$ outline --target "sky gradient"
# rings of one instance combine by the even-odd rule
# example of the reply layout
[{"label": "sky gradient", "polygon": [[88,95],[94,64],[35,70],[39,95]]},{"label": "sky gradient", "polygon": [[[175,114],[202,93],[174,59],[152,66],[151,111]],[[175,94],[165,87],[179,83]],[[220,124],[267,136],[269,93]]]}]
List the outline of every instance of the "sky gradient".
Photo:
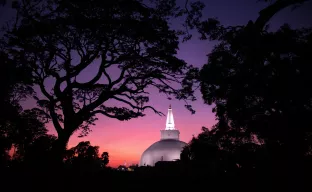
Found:
[{"label": "sky gradient", "polygon": [[[115,167],[126,162],[128,164],[137,164],[143,151],[152,144],[160,139],[160,130],[165,128],[166,118],[158,115],[149,110],[144,117],[122,122],[115,119],[111,119],[103,116],[97,116],[100,118],[92,128],[93,131],[86,137],[82,138],[77,137],[78,134],[74,134],[71,138],[68,145],[70,147],[77,145],[81,141],[89,140],[92,145],[100,146],[100,152],[107,151],[110,156],[110,161],[109,165]],[[199,92],[196,93],[197,101],[191,103],[196,112],[193,116],[184,106],[184,102],[174,100],[168,101],[164,95],[159,95],[156,91],[152,91],[149,104],[167,115],[167,110],[170,104],[172,105],[176,128],[180,131],[180,140],[187,142],[192,138],[192,135],[197,135],[200,131],[202,126],[211,127],[215,122],[215,117],[211,110],[212,106],[204,105]],[[259,11],[268,4],[261,2],[256,3],[256,0],[203,0],[206,5],[204,12],[203,18],[216,17],[225,25],[241,25],[245,24],[250,20],[256,19]],[[197,40],[196,34],[193,39],[185,43],[181,44],[178,53],[178,57],[195,66],[200,67],[207,62],[207,55],[212,49],[215,42]],[[270,25],[273,30],[282,24],[286,22],[290,23],[292,27],[312,26],[311,15],[308,10],[312,10],[312,2],[310,1],[303,6],[293,11],[286,9],[277,15],[271,20]],[[4,12],[0,10],[0,21],[3,22],[12,15],[9,9],[4,9]],[[53,125],[49,123],[48,127],[51,133],[55,134]],[[90,69],[89,74],[94,74],[95,69]],[[34,104],[29,101],[26,105],[30,107]]]}]

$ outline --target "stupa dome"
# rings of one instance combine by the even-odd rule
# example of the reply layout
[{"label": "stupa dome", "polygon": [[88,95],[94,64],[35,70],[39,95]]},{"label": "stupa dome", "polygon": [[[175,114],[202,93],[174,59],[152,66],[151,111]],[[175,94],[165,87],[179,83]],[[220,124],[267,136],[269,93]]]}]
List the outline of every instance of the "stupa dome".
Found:
[{"label": "stupa dome", "polygon": [[174,121],[171,106],[170,106],[168,110],[168,112],[166,124],[166,128],[163,130],[161,130],[161,139],[158,141],[154,143],[144,151],[141,157],[140,164],[138,165],[143,166],[153,166],[159,161],[174,161],[180,159],[180,154],[183,149],[187,144],[184,142],[179,140],[179,134],[180,134],[179,130],[175,129]]},{"label": "stupa dome", "polygon": [[179,140],[173,139],[164,139],[159,141],[158,141],[153,144],[144,151],[141,158],[140,165],[141,166],[154,166],[156,162],[161,161],[173,161],[179,159],[180,159],[180,155],[183,148],[187,145],[186,143]]}]

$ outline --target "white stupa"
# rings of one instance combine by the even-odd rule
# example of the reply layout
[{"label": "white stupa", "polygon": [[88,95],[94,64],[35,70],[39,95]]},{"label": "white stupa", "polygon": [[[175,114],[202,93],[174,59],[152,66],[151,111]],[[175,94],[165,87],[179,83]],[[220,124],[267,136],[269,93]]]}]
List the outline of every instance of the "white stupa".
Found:
[{"label": "white stupa", "polygon": [[140,164],[138,165],[143,166],[153,166],[159,161],[174,161],[180,159],[180,155],[183,148],[187,145],[186,143],[179,140],[179,136],[180,132],[175,127],[173,115],[171,106],[170,104],[168,111],[166,123],[166,128],[163,130],[161,130],[161,139],[153,144],[144,151],[141,157]]}]

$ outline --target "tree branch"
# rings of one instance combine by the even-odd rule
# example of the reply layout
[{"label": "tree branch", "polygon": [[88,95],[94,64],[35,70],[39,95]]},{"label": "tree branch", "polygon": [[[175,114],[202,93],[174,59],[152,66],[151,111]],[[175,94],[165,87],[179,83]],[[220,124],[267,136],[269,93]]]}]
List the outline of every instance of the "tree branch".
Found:
[{"label": "tree branch", "polygon": [[49,109],[50,115],[54,126],[59,136],[61,133],[62,135],[63,129],[60,124],[58,120],[58,117],[55,111],[55,103],[51,101],[50,100]]},{"label": "tree branch", "polygon": [[45,88],[44,83],[44,79],[41,79],[40,83],[39,81],[38,84],[39,86],[41,91],[45,97],[46,97],[51,101],[55,100],[54,99],[53,96],[49,94]]},{"label": "tree branch", "polygon": [[113,118],[118,119],[118,116],[114,115],[112,115],[102,110],[96,110],[91,113],[93,115],[99,114],[102,114],[110,118]]},{"label": "tree branch", "polygon": [[155,113],[161,116],[165,116],[165,114],[155,109],[154,107],[150,106],[145,106],[144,105],[143,110],[148,109],[150,109],[154,111],[154,113]]},{"label": "tree branch", "polygon": [[259,12],[259,16],[255,22],[257,29],[262,30],[268,21],[277,13],[283,9],[289,6],[297,4],[301,4],[310,0],[277,0],[271,5],[267,7]]},{"label": "tree branch", "polygon": [[72,78],[78,76],[82,70],[83,71],[86,67],[88,67],[91,62],[98,56],[99,52],[99,50],[95,50],[97,51],[94,51],[93,55],[90,53],[86,53],[88,54],[84,57],[86,58],[81,58],[81,62],[75,66],[71,69],[71,73],[65,76],[61,77],[61,82],[65,81],[67,77],[68,78]]}]

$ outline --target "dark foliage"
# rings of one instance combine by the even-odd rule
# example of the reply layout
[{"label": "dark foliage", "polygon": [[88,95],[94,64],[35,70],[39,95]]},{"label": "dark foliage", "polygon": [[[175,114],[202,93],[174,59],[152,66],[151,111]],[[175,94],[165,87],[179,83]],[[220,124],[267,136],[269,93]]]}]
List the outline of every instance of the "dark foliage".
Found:
[{"label": "dark foliage", "polygon": [[[1,82],[6,94],[1,94],[1,105],[11,110],[1,111],[1,163],[7,166],[0,171],[4,176],[2,188],[9,187],[11,191],[31,190],[60,191],[93,191],[101,189],[107,191],[145,191],[149,190],[164,191],[200,191],[204,190],[217,191],[310,191],[310,174],[312,170],[311,141],[311,85],[310,68],[312,49],[312,30],[308,28],[304,29],[292,29],[286,25],[273,32],[268,31],[266,24],[274,14],[286,7],[300,5],[307,0],[287,0],[271,1],[270,5],[261,11],[257,20],[246,25],[225,27],[213,18],[201,24],[192,10],[174,9],[173,1],[153,1],[156,8],[146,7],[138,1],[91,1],[87,3],[75,1],[26,1],[32,3],[40,3],[31,8],[21,4],[17,6],[22,17],[21,22],[8,34],[10,46],[1,56],[5,71],[17,74],[19,70],[28,76],[28,66],[35,72],[35,77],[18,79],[8,76],[4,71]],[[88,131],[89,123],[93,123],[92,114],[101,113],[109,117],[125,120],[141,116],[148,100],[144,90],[149,86],[156,86],[160,91],[186,100],[192,97],[192,83],[197,77],[200,81],[201,89],[205,103],[215,105],[213,111],[216,115],[218,122],[212,129],[203,128],[202,133],[192,139],[182,152],[180,161],[172,162],[158,162],[156,167],[121,166],[116,170],[108,168],[109,155],[106,151],[99,155],[99,147],[91,145],[89,141],[80,142],[77,146],[66,150],[61,155],[63,169],[54,169],[55,147],[61,139],[65,148],[69,136],[78,129]],[[198,27],[203,39],[219,40],[218,44],[209,56],[208,62],[199,72],[174,56],[177,46],[179,32],[168,29],[167,17],[173,17],[188,13],[186,22],[188,27]],[[42,109],[22,110],[18,104],[19,100],[33,94],[32,90],[24,91],[33,83],[39,85],[46,99],[36,98]],[[79,72],[98,59],[100,60],[98,72],[90,82],[77,81]],[[106,100],[118,98],[125,95],[131,103],[118,99],[123,103],[129,105],[130,109],[104,106]],[[59,134],[57,138],[46,134],[44,124],[47,117],[53,121]],[[105,69],[114,65],[120,68],[122,80],[114,80]],[[50,76],[55,80],[54,89],[47,91],[43,81]],[[179,90],[166,85],[166,81],[175,82],[177,77],[178,82],[186,85]],[[16,149],[16,158],[10,162],[7,151],[14,145]],[[71,55],[73,50],[82,58],[77,65],[72,63]],[[18,90],[22,90],[17,100],[12,99]],[[97,82],[102,75],[106,77],[106,81]],[[46,12],[40,12],[41,5]],[[143,26],[148,33],[140,30]],[[193,6],[201,7],[196,2]],[[64,88],[59,86],[65,82]],[[10,54],[14,60],[9,59]]]},{"label": "dark foliage", "polygon": [[[186,28],[192,28],[198,23],[203,5],[198,2],[188,2],[185,9],[177,6],[174,0],[166,1],[157,0],[147,4],[137,0],[104,1],[100,0],[85,1],[57,0],[44,1],[40,0],[31,1],[22,1],[17,8],[16,22],[6,34],[7,52],[19,65],[29,66],[33,75],[31,79],[33,84],[38,85],[44,97],[34,97],[47,118],[52,121],[58,134],[58,138],[54,148],[56,153],[55,157],[60,160],[69,138],[75,131],[80,130],[82,136],[88,134],[90,126],[94,124],[98,113],[121,121],[144,116],[145,109],[150,109],[159,114],[163,114],[147,104],[149,100],[147,88],[155,87],[161,93],[173,96],[182,100],[194,100],[191,79],[183,80],[188,71],[194,70],[194,68],[175,56],[178,46],[180,37],[188,39],[186,31],[179,31],[171,29],[168,20],[183,16],[186,18]],[[87,82],[83,77],[84,71],[91,65],[98,69]],[[111,106],[105,103],[111,99],[121,103],[117,106]],[[187,108],[193,111],[190,105],[186,104]],[[53,81],[48,87],[47,80]],[[187,9],[189,3],[191,8]]]},{"label": "dark foliage", "polygon": [[65,165],[73,169],[78,169],[81,171],[97,171],[102,169],[106,167],[109,162],[109,156],[108,152],[103,152],[101,156],[99,154],[99,147],[97,146],[92,146],[89,141],[82,141],[76,146],[72,148],[67,150],[66,153],[64,161]]},{"label": "dark foliage", "polygon": [[[229,175],[233,174],[251,182],[242,187],[254,186],[258,183],[265,183],[265,186],[272,188],[279,186],[285,190],[304,190],[304,184],[311,162],[311,122],[309,118],[312,114],[312,93],[310,88],[312,80],[310,74],[311,68],[312,28],[293,29],[285,24],[279,30],[270,32],[266,25],[275,14],[287,7],[301,4],[306,1],[281,0],[272,2],[268,7],[259,12],[259,17],[254,21],[250,21],[244,26],[234,26],[224,27],[217,19],[209,19],[199,27],[203,39],[217,40],[219,42],[208,56],[208,63],[204,65],[200,72],[199,77],[203,98],[206,104],[215,104],[213,111],[216,115],[218,122],[211,131],[205,130],[198,137],[193,139],[182,155],[186,162],[193,163],[197,166],[214,167],[208,172],[215,174],[227,172]],[[252,176],[254,180],[249,181]]]},{"label": "dark foliage", "polygon": [[109,156],[108,152],[103,152],[101,155],[101,161],[102,167],[104,167],[108,165],[109,161]]},{"label": "dark foliage", "polygon": [[311,63],[312,29],[292,29],[286,25],[282,26],[277,32],[269,32],[262,29],[269,18],[259,26],[257,21],[262,19],[263,15],[261,14],[255,23],[250,21],[246,26],[224,28],[215,20],[212,21],[211,28],[206,28],[206,32],[210,37],[221,41],[209,55],[209,62],[201,69],[201,89],[205,102],[209,104],[215,103],[216,107],[213,109],[219,121],[217,128],[221,130],[235,129],[246,134],[255,134],[261,139],[268,144],[277,145],[283,145],[286,147],[291,147],[296,145],[298,154],[302,156],[309,152],[310,145],[309,140],[311,129],[311,123],[308,119],[311,114],[311,105],[312,93],[309,88],[311,80],[309,63]]},{"label": "dark foliage", "polygon": [[4,50],[1,43],[0,56],[1,63],[0,68],[0,86],[1,88],[0,95],[0,145],[1,167],[7,164],[10,158],[9,152],[14,148],[14,158],[22,158],[25,154],[29,146],[37,139],[42,136],[46,135],[47,131],[43,122],[40,118],[40,113],[35,109],[27,110],[23,110],[19,103],[22,101],[33,95],[33,90],[31,86],[32,85],[30,80],[31,74],[29,71],[27,66],[16,65],[16,63],[11,60]]}]

